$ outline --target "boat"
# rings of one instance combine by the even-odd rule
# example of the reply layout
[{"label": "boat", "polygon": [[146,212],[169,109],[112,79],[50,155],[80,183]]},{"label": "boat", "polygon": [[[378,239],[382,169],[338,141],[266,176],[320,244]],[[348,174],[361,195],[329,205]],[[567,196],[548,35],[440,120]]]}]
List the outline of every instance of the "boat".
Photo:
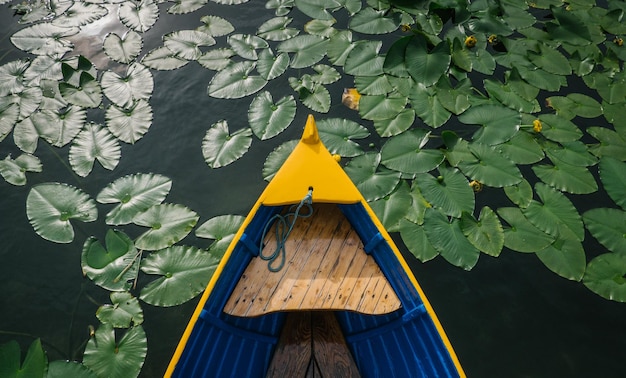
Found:
[{"label": "boat", "polygon": [[201,298],[184,332],[165,373],[167,377],[465,377],[465,373],[436,315],[400,252],[362,195],[320,139],[314,118],[309,114],[301,139],[262,193],[231,242]]}]

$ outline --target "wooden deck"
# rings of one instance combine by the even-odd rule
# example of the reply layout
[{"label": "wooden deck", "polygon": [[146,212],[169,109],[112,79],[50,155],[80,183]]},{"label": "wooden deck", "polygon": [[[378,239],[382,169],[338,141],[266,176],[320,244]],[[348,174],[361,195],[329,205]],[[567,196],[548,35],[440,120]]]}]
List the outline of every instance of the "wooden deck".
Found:
[{"label": "wooden deck", "polygon": [[[237,316],[252,317],[278,311],[311,310],[348,310],[368,314],[383,314],[397,310],[401,306],[400,301],[373,258],[365,253],[362,242],[338,207],[333,204],[314,204],[314,213],[310,218],[299,218],[286,243],[286,264],[278,273],[269,271],[267,262],[258,257],[252,259],[226,304],[224,312]],[[275,249],[276,243],[273,226],[266,238],[264,251],[268,254]]]}]

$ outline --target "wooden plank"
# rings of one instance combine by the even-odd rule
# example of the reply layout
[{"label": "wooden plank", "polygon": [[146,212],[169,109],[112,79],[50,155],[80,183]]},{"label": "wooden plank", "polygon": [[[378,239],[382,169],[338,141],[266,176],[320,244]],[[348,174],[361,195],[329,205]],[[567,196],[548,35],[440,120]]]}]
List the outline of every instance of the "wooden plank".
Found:
[{"label": "wooden plank", "polygon": [[344,338],[339,324],[335,316],[332,312],[322,312],[318,311],[311,313],[313,349],[313,356],[319,367],[321,373],[320,377],[331,377],[354,378],[361,377],[358,369]]},{"label": "wooden plank", "polygon": [[281,335],[268,369],[266,377],[276,377],[280,378],[289,377],[302,377],[307,370],[312,359],[311,338],[311,312],[296,313],[290,314],[286,319],[282,330]]}]

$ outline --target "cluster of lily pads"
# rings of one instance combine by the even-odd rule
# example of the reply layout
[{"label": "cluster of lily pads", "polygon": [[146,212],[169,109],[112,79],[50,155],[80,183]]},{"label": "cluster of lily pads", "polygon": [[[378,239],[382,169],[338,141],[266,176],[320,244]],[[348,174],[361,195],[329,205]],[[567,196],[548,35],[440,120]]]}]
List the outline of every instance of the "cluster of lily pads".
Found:
[{"label": "cluster of lily pads", "polygon": [[[22,154],[0,160],[0,173],[10,185],[27,185],[26,172],[41,172],[44,166],[36,154],[40,138],[52,147],[69,147],[69,166],[79,177],[88,177],[96,162],[112,172],[122,158],[121,145],[139,142],[152,125],[153,70],[173,70],[196,63],[210,71],[207,96],[222,100],[249,98],[248,126],[232,131],[226,119],[213,123],[197,146],[211,170],[227,166],[244,155],[251,145],[280,135],[292,124],[297,112],[315,112],[321,139],[331,152],[341,155],[347,172],[389,231],[398,232],[408,249],[423,262],[440,255],[455,266],[470,270],[482,253],[497,257],[503,249],[535,254],[551,270],[568,279],[581,282],[604,298],[626,302],[626,127],[618,121],[626,119],[625,21],[626,4],[612,0],[599,7],[595,1],[439,0],[267,0],[267,17],[252,34],[240,34],[230,21],[213,14],[207,0],[32,1],[19,4],[1,0],[15,11],[24,27],[10,37],[15,47],[35,57],[0,63],[0,143],[11,139]],[[97,316],[101,323],[86,346],[83,365],[63,362],[47,363],[39,341],[32,344],[22,368],[16,343],[3,344],[0,365],[12,371],[34,369],[50,376],[123,376],[138,375],[148,349],[139,299],[155,306],[174,306],[192,299],[204,289],[222,254],[243,218],[227,214],[196,225],[201,216],[185,206],[165,202],[173,181],[159,174],[137,173],[115,179],[92,198],[80,188],[64,183],[45,183],[32,186],[26,201],[27,216],[38,235],[55,243],[69,243],[75,239],[72,221],[94,222],[105,208],[104,222],[109,229],[103,242],[91,236],[85,241],[81,261],[83,273],[97,285],[111,291],[111,303],[98,308]],[[116,20],[125,33],[108,33],[101,42],[110,65],[98,68],[74,46],[84,29],[108,17]],[[199,27],[164,34],[162,46],[143,53],[143,36],[151,30],[163,9],[172,14],[199,12]],[[574,204],[579,196],[596,192],[602,188],[617,206],[595,208],[580,214]],[[286,140],[267,157],[262,175],[269,180],[296,144]],[[476,196],[502,189],[511,204],[497,208],[475,208]],[[332,116],[341,96],[337,83],[346,77],[354,87],[343,92],[343,103],[353,111],[351,119]],[[196,236],[216,240],[207,250],[178,244],[194,229]],[[587,256],[582,243],[588,233],[608,250]],[[291,88],[294,93],[275,99],[267,86]],[[159,277],[140,288],[135,286],[141,272]],[[211,0],[221,5],[246,6],[246,0]],[[131,238],[125,228],[145,227],[143,232]],[[573,82],[582,82],[584,93],[569,91]],[[310,19],[300,28],[291,16]],[[128,329],[118,342],[115,329]],[[92,121],[104,112],[105,125]]]}]

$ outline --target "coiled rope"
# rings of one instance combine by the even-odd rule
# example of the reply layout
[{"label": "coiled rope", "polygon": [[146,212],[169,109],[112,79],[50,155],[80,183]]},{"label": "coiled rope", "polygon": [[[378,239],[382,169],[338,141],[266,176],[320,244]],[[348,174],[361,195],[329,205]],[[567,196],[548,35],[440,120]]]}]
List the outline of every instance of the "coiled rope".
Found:
[{"label": "coiled rope", "polygon": [[[308,192],[292,212],[293,206],[290,207],[290,211],[286,214],[277,214],[269,219],[264,228],[259,247],[259,257],[268,262],[268,270],[272,272],[278,272],[284,267],[286,260],[286,255],[285,244],[298,218],[307,218],[311,216],[313,212],[312,203],[312,196],[313,188],[310,186]],[[276,221],[276,228],[275,226],[276,247],[272,253],[267,255],[263,253],[263,243],[270,226]],[[306,205],[309,210],[307,214],[300,214],[301,208]],[[277,266],[276,264],[277,259],[279,261]]]}]

